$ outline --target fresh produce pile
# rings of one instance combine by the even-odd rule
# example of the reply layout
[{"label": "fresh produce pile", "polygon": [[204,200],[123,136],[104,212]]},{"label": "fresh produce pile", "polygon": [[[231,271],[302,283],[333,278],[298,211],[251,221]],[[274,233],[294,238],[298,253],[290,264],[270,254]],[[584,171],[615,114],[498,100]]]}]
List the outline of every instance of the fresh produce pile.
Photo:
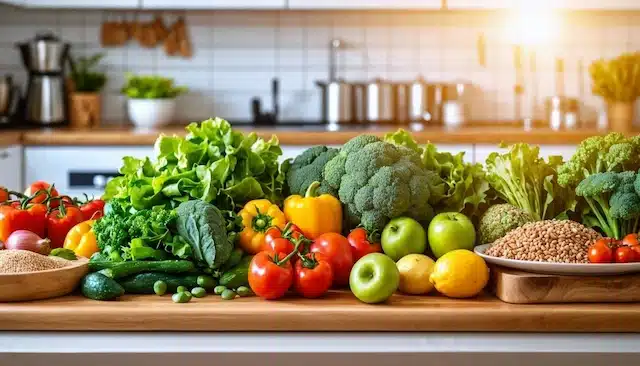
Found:
[{"label": "fresh produce pile", "polygon": [[88,298],[108,301],[127,294],[170,294],[173,302],[184,303],[213,294],[226,300],[255,295],[271,301],[293,293],[306,298],[320,297],[334,288],[348,287],[357,298],[366,303],[385,302],[395,291],[422,296],[434,290],[453,298],[475,297],[489,281],[489,270],[483,259],[472,251],[476,244],[490,244],[487,255],[522,260],[568,263],[640,261],[640,246],[637,239],[640,220],[640,137],[629,138],[616,133],[585,139],[568,162],[557,156],[541,157],[538,147],[520,143],[510,146],[506,152],[490,154],[484,165],[464,162],[464,155],[441,152],[431,142],[421,146],[403,129],[380,138],[368,135],[356,136],[339,149],[315,146],[292,159],[280,161],[282,151],[276,136],[268,140],[233,130],[227,120],[211,119],[189,125],[185,137],[159,135],[151,158],[124,157],[119,176],[108,182],[103,198],[107,204],[89,217],[70,198],[56,198],[52,187],[7,204],[0,209],[19,209],[29,215],[49,210],[61,217],[80,210],[79,218],[62,230],[43,231],[41,226],[0,228],[0,234],[29,236],[15,230],[29,230],[36,234],[28,239],[31,251],[43,251],[44,237],[78,255],[90,258],[90,273],[82,280],[81,291]]}]

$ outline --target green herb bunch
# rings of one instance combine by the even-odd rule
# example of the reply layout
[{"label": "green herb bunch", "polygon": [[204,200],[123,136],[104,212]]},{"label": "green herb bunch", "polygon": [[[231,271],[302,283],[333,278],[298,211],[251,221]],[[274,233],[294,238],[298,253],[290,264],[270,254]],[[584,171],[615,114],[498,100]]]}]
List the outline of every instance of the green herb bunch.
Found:
[{"label": "green herb bunch", "polygon": [[154,75],[134,75],[127,72],[125,85],[122,88],[122,93],[132,99],[169,99],[174,98],[187,91],[187,87],[176,86],[173,79]]},{"label": "green herb bunch", "polygon": [[98,92],[103,88],[107,81],[107,77],[105,73],[97,70],[100,62],[104,57],[104,53],[99,53],[88,57],[83,57],[79,58],[74,62],[72,64],[72,68],[71,77],[74,83],[76,92],[94,93]]}]

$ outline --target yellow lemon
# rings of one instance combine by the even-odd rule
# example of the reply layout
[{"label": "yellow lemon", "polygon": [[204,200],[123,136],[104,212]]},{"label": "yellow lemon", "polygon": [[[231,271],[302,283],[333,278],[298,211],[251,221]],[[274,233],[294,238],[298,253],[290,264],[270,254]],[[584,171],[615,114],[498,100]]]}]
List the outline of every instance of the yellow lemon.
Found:
[{"label": "yellow lemon", "polygon": [[433,272],[430,277],[430,281],[440,293],[448,297],[459,298],[473,297],[480,293],[487,283],[489,279],[489,269],[482,258],[469,250],[460,249],[449,252],[444,255],[437,260],[434,267]]},{"label": "yellow lemon", "polygon": [[421,254],[410,254],[401,258],[396,264],[400,274],[400,279],[399,290],[404,293],[415,295],[419,295],[426,294],[433,289],[433,284],[428,280],[433,270],[435,263],[432,259],[425,255]]}]

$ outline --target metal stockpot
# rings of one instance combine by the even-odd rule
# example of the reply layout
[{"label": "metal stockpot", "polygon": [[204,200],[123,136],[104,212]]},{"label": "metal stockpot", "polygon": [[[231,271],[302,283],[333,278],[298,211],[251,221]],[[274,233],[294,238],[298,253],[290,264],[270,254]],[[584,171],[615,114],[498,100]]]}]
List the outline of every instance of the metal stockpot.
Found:
[{"label": "metal stockpot", "polygon": [[366,84],[366,121],[376,123],[385,122],[394,122],[396,117],[396,92],[394,84],[377,79],[372,82]]},{"label": "metal stockpot", "polygon": [[422,79],[418,79],[410,84],[409,85],[409,91],[408,114],[410,122],[425,122],[440,123],[442,115],[443,89],[441,84],[430,84]]},{"label": "metal stockpot", "polygon": [[315,82],[321,88],[322,96],[322,120],[330,124],[348,123],[354,120],[354,85],[343,81],[332,81],[327,83],[321,82]]}]

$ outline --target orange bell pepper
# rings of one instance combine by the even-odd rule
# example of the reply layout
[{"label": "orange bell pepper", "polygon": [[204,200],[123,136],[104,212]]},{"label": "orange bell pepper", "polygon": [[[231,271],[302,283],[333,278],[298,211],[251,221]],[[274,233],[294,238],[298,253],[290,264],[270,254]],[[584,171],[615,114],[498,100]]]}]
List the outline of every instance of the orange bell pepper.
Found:
[{"label": "orange bell pepper", "polygon": [[250,254],[256,254],[264,249],[265,245],[265,235],[268,229],[272,227],[277,227],[282,230],[286,223],[285,215],[278,206],[265,199],[249,201],[239,213],[244,227],[243,231],[239,234],[239,244],[244,251]]}]

